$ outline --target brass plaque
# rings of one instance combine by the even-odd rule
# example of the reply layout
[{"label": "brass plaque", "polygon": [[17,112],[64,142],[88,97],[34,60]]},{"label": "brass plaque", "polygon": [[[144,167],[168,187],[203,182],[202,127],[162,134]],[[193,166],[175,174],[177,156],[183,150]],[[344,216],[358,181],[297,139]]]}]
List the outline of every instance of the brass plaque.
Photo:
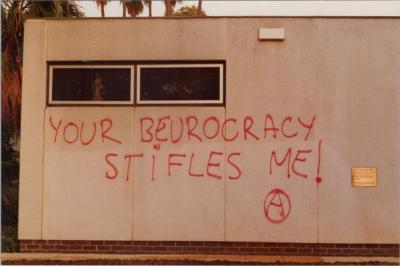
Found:
[{"label": "brass plaque", "polygon": [[377,179],[377,169],[375,168],[352,168],[351,177],[352,175],[352,186],[355,187],[375,187],[377,186],[377,182],[376,177]]}]

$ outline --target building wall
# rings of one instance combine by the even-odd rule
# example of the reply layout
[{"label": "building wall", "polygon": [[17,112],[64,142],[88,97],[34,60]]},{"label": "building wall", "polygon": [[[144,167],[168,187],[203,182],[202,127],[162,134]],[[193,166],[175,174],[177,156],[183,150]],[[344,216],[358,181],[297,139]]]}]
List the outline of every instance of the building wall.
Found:
[{"label": "building wall", "polygon": [[[398,197],[400,190],[399,154],[400,20],[392,18],[226,18],[170,19],[116,19],[30,20],[26,21],[23,80],[19,239],[73,240],[220,241],[330,243],[398,243],[400,239],[400,211]],[[46,106],[47,61],[93,61],[98,60],[226,60],[226,107],[50,107]],[[221,132],[213,139],[202,138],[201,142],[185,135],[179,143],[153,141],[149,143],[141,141],[141,118],[150,117],[155,121],[169,115],[174,122],[189,116],[197,117],[200,126],[210,116],[222,122],[234,118],[226,128],[226,136],[239,136],[233,141],[225,141]],[[103,140],[99,131],[90,145],[69,144],[64,141],[62,133],[68,123],[84,124],[88,135],[92,127],[100,128],[103,119],[112,120],[111,135],[123,144]],[[377,186],[370,188],[351,187],[351,167],[377,167]],[[284,27],[286,36],[284,41],[258,41],[258,29],[267,27]],[[284,206],[273,206],[272,211],[282,211],[280,221],[271,222],[264,211],[273,196],[280,196]],[[105,177],[112,169],[105,159],[107,153],[117,154],[114,162],[119,171],[117,178],[109,179]],[[172,167],[172,174],[168,177],[168,156],[173,153],[187,156],[178,160],[183,166]],[[272,153],[281,161],[290,149],[290,165],[271,163]],[[128,171],[125,154],[143,154],[142,158],[135,158]],[[189,169],[205,176],[195,177],[189,175]],[[190,169],[190,159],[193,153],[197,159]],[[214,151],[212,163],[220,165],[210,167],[210,155]],[[152,167],[152,155],[157,165]]]}]

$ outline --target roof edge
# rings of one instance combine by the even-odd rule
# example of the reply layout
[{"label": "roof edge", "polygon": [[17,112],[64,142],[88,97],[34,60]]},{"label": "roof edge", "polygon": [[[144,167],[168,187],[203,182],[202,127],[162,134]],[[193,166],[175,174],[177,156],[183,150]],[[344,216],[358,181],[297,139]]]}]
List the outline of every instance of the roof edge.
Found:
[{"label": "roof edge", "polygon": [[180,20],[203,19],[224,19],[229,18],[229,19],[233,18],[240,19],[247,18],[245,19],[252,18],[279,18],[308,19],[315,18],[338,19],[367,19],[365,18],[374,19],[400,19],[400,16],[217,16],[195,17],[169,17],[159,16],[157,17],[124,17],[126,18],[120,17],[79,17],[81,18],[73,17],[39,17],[27,18],[27,20],[157,20],[161,19],[170,20]]}]

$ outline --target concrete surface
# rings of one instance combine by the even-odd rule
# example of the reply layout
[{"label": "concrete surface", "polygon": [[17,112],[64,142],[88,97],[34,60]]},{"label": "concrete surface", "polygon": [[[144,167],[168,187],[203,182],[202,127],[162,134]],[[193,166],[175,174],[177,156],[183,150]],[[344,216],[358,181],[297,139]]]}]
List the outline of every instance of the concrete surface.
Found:
[{"label": "concrete surface", "polygon": [[[400,138],[400,75],[400,19],[391,18],[206,18],[202,19],[121,19],[27,20],[25,34],[22,116],[19,239],[150,240],[210,240],[327,243],[400,243],[400,210],[398,196],[400,189]],[[187,108],[179,107],[47,107],[46,102],[46,62],[56,60],[128,60],[226,60],[226,106],[213,109],[197,106]],[[186,137],[178,144],[160,141],[143,142],[139,137],[138,120],[144,116],[159,117],[168,114],[176,121],[189,115],[196,115],[201,121],[207,115],[237,119],[237,123],[228,127],[227,134],[231,136],[238,132],[237,140],[230,142],[219,138],[204,142],[189,141]],[[113,120],[113,128],[109,133],[122,139],[122,144],[98,141],[86,146],[52,142],[49,113],[77,123],[107,117]],[[223,179],[190,177],[187,173],[188,165],[187,158],[178,166],[173,166],[173,176],[168,176],[168,153],[196,153],[200,158],[196,167],[208,166],[209,151],[224,152],[218,169]],[[351,167],[378,167],[377,188],[355,188],[351,186]],[[269,221],[264,208],[269,194],[278,188],[288,195],[284,206],[272,205],[275,217],[284,218],[275,223]],[[258,41],[258,30],[263,27],[285,28],[285,40],[277,42]],[[281,160],[288,149],[292,149],[290,173],[288,178],[286,163],[270,172],[270,160],[272,152]],[[279,130],[275,139],[271,131],[264,139],[265,114],[271,114]],[[125,154],[146,152],[143,161],[134,160],[127,182]],[[238,180],[228,179],[238,171],[230,165],[227,155],[231,153],[241,153],[234,160],[242,171]],[[105,158],[106,153],[119,154],[110,160],[120,170],[118,178],[105,178],[115,170]],[[288,132],[298,132],[297,137],[289,138],[282,136],[282,121],[289,116],[293,120],[285,126]],[[315,123],[308,137],[297,119],[309,122],[315,115]],[[251,131],[259,136],[258,140],[243,131],[245,122],[250,116],[254,121]],[[159,155],[156,180],[151,180],[152,156]],[[322,183],[317,186],[318,164]],[[294,168],[308,176],[304,177],[294,173]],[[321,140],[320,162],[317,148]],[[296,160],[296,151],[303,154]]]},{"label": "concrete surface", "polygon": [[[134,228],[133,240],[185,240],[190,239],[196,241],[224,241],[225,219],[224,215],[225,205],[225,178],[218,179],[207,176],[206,169],[208,157],[211,149],[217,151],[225,151],[225,144],[221,136],[211,140],[205,139],[201,142],[196,139],[189,141],[186,132],[182,137],[183,141],[177,143],[165,142],[160,142],[159,150],[154,149],[153,145],[140,141],[140,118],[151,116],[156,121],[162,117],[169,116],[174,118],[174,126],[179,133],[178,117],[195,116],[199,119],[199,123],[210,116],[215,116],[224,121],[226,111],[221,107],[186,108],[182,107],[144,107],[136,109],[135,116],[135,153],[142,153],[146,155],[142,161],[136,161],[134,165]],[[175,157],[170,160],[183,165],[168,167],[169,153],[185,155],[185,158]],[[188,172],[192,154],[196,155],[192,161],[192,172],[203,175],[203,177],[191,177]],[[225,165],[215,169],[215,174],[224,176]],[[170,138],[169,130],[160,133],[160,138]],[[152,177],[152,158],[153,154],[155,158],[155,171]],[[223,154],[216,162],[225,163],[225,158]],[[166,121],[168,129],[171,124]]]},{"label": "concrete surface", "polygon": [[20,164],[19,195],[19,206],[18,231],[20,235],[28,239],[40,239],[42,236],[42,208],[43,200],[42,196],[43,186],[43,170],[44,166],[43,162],[44,152],[44,113],[46,101],[46,41],[47,37],[46,22],[42,20],[38,20],[26,24],[24,42],[24,56],[27,56],[28,60],[24,61],[22,80],[22,86],[23,90],[22,95],[21,118],[21,141]]},{"label": "concrete surface", "polygon": [[3,262],[11,261],[16,262],[24,260],[29,261],[41,260],[58,261],[73,261],[116,260],[127,261],[131,260],[140,261],[157,260],[168,261],[183,261],[188,260],[193,261],[204,262],[221,261],[232,262],[265,263],[288,264],[338,264],[342,263],[351,264],[359,264],[373,262],[381,264],[398,264],[400,261],[398,257],[330,257],[308,256],[250,256],[228,255],[156,255],[127,255],[119,254],[115,255],[107,254],[47,254],[17,253],[2,253],[1,260]]},{"label": "concrete surface", "polygon": [[[128,107],[115,107],[105,110],[101,107],[84,108],[80,107],[55,107],[46,109],[44,170],[43,213],[43,239],[54,239],[81,240],[87,239],[106,240],[131,240],[132,232],[132,219],[133,203],[132,199],[133,181],[132,168],[127,178],[128,171],[123,156],[130,153],[133,149],[133,131],[125,128],[133,128],[133,109]],[[108,152],[119,155],[110,159],[114,165],[120,169],[118,176],[113,179],[106,178],[104,174],[108,171],[110,175],[114,175],[113,169],[104,164],[105,156]],[[123,143],[122,145],[101,137],[102,120],[104,129],[108,128],[111,119],[113,123],[108,135]],[[73,141],[78,137],[77,141],[67,145],[66,141]],[[68,123],[76,123],[78,130],[73,126]],[[93,137],[93,142],[89,142]]]}]

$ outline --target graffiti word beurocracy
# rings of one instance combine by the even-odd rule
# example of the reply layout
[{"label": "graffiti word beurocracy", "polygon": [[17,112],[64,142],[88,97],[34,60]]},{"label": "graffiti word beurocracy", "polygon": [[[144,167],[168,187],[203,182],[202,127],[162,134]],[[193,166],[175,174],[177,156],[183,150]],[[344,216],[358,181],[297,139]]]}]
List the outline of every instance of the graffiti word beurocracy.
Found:
[{"label": "graffiti word beurocracy", "polygon": [[[258,141],[270,138],[275,139],[279,137],[290,139],[300,137],[307,141],[313,128],[316,117],[315,115],[307,120],[300,117],[293,118],[292,116],[287,116],[277,123],[271,114],[266,114],[261,121],[255,119],[251,116],[246,116],[242,119],[232,118],[221,119],[215,116],[209,116],[202,119],[193,115],[175,118],[170,116],[154,117],[148,116],[139,118],[140,126],[141,142],[164,142],[175,143],[196,141],[200,142],[221,138],[227,142],[232,142],[254,140]],[[256,121],[262,126],[255,126]]]}]

